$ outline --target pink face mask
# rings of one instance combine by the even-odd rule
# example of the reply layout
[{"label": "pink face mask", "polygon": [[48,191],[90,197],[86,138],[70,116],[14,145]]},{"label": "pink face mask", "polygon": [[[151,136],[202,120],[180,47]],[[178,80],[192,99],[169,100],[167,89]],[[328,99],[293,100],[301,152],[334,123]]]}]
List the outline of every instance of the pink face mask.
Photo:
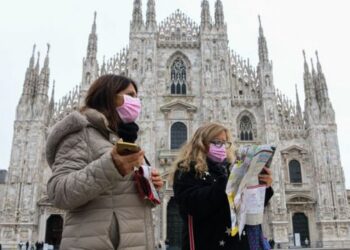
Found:
[{"label": "pink face mask", "polygon": [[214,144],[210,143],[209,148],[208,157],[212,160],[220,163],[224,161],[227,157],[226,149],[224,145],[223,145],[220,147],[219,147]]},{"label": "pink face mask", "polygon": [[128,95],[124,95],[124,102],[122,106],[116,108],[117,114],[118,112],[119,116],[124,123],[130,123],[135,121],[138,117],[140,113],[141,109],[141,103],[139,98],[134,98]]}]

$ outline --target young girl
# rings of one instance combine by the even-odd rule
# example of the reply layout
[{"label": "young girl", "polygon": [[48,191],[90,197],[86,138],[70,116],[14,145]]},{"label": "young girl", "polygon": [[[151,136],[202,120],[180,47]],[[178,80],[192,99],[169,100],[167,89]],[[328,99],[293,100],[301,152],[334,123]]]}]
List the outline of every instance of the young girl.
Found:
[{"label": "young girl", "polygon": [[[180,214],[184,222],[182,245],[182,249],[198,250],[233,249],[250,249],[246,235],[244,230],[240,240],[237,233],[233,238],[231,235],[231,225],[230,212],[228,200],[225,190],[229,173],[229,168],[234,160],[233,153],[232,138],[227,128],[219,124],[214,123],[210,123],[199,128],[188,143],[184,145],[175,164],[175,170],[173,187],[175,199],[179,205]],[[259,176],[260,180],[266,183],[269,188],[266,189],[265,206],[273,193],[271,188],[272,180],[271,170],[265,168],[266,174]]]}]

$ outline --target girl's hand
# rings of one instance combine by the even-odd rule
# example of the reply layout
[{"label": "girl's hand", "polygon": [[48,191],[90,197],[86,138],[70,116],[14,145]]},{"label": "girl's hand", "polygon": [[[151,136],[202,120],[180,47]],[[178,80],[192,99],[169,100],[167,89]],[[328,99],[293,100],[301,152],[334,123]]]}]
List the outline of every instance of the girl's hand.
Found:
[{"label": "girl's hand", "polygon": [[263,182],[269,187],[272,185],[273,180],[272,176],[272,172],[270,168],[264,167],[263,170],[265,173],[263,174],[259,174],[259,180]]},{"label": "girl's hand", "polygon": [[158,191],[162,188],[164,183],[163,184],[163,180],[161,176],[160,175],[158,170],[154,168],[152,168],[151,173],[151,180],[153,184],[157,190]]},{"label": "girl's hand", "polygon": [[112,159],[116,168],[121,175],[123,176],[127,175],[133,171],[134,167],[138,167],[142,165],[143,163],[144,155],[144,151],[139,151],[139,152],[127,155],[122,155],[118,154],[117,149],[118,148],[114,147],[111,152]]}]

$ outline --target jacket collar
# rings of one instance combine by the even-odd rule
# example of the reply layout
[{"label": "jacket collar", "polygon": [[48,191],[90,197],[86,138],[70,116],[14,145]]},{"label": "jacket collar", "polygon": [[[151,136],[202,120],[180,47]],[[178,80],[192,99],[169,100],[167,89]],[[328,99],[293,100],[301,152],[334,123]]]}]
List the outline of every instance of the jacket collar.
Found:
[{"label": "jacket collar", "polygon": [[110,140],[111,136],[111,134],[116,136],[116,133],[109,128],[109,123],[106,117],[100,112],[95,109],[89,108],[87,108],[81,112],[83,113],[81,114],[85,115],[86,118],[92,127],[96,128],[97,130],[109,140]]}]

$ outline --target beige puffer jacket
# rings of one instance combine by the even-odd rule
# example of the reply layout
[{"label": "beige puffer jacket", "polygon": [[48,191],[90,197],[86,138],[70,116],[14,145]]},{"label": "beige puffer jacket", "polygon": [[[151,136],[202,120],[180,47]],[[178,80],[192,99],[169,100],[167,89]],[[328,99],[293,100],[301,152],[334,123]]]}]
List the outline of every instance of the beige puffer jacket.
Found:
[{"label": "beige puffer jacket", "polygon": [[110,152],[114,144],[108,139],[112,137],[107,127],[108,123],[104,115],[92,109],[88,109],[82,114],[78,112],[73,112],[53,127],[48,137],[46,148],[47,160],[53,173],[47,185],[49,199],[56,207],[68,210],[66,214],[60,250],[75,249],[107,250],[111,249],[144,250],[154,250],[154,238],[151,205],[140,199],[135,188],[132,174],[122,177],[114,166]]}]

